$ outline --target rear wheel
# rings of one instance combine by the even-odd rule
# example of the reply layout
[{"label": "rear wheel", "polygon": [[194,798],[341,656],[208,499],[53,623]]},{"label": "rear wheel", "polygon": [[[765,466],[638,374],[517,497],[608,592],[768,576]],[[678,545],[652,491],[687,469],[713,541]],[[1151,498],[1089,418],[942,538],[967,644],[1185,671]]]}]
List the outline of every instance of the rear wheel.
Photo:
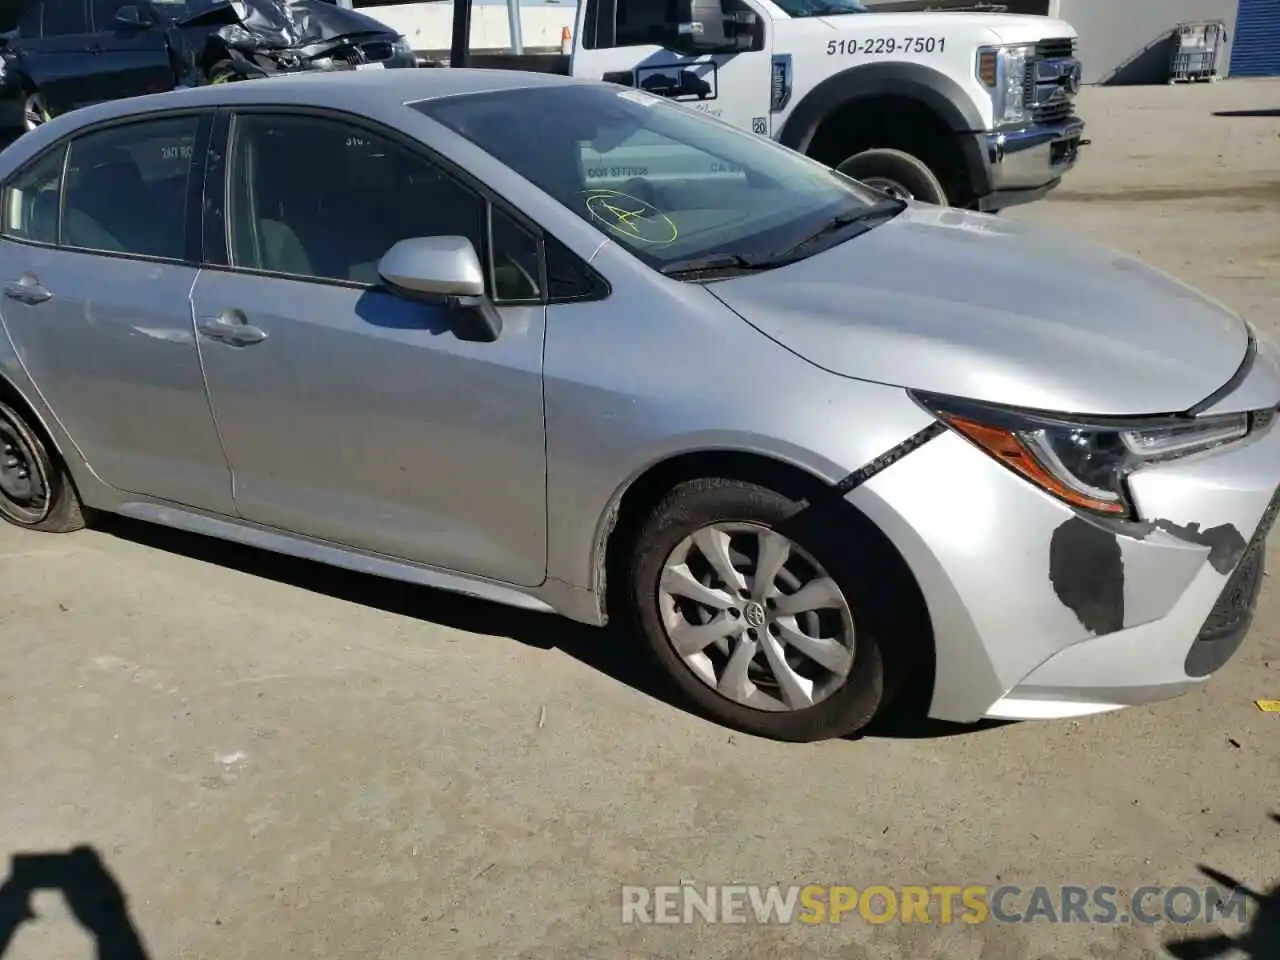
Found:
[{"label": "rear wheel", "polygon": [[[880,642],[887,628],[885,586],[874,582],[863,543],[833,538],[831,519],[766,488],[734,480],[704,479],[678,485],[657,507],[639,535],[630,586],[632,608],[649,648],[684,693],[708,715],[731,727],[778,740],[810,741],[848,734],[867,724],[896,687],[898,671],[888,669]],[[862,563],[849,559],[863,551]]]},{"label": "rear wheel", "polygon": [[62,533],[75,531],[86,526],[79,498],[63,465],[47,447],[36,430],[12,407],[0,403],[0,516],[14,525],[38,531]]},{"label": "rear wheel", "polygon": [[885,148],[876,148],[853,155],[837,165],[836,170],[892,196],[937,205],[947,205],[949,201],[942,183],[925,163],[913,155],[900,150]]},{"label": "rear wheel", "polygon": [[35,90],[28,90],[24,96],[23,105],[23,126],[25,131],[31,131],[51,119],[51,115],[43,94]]}]

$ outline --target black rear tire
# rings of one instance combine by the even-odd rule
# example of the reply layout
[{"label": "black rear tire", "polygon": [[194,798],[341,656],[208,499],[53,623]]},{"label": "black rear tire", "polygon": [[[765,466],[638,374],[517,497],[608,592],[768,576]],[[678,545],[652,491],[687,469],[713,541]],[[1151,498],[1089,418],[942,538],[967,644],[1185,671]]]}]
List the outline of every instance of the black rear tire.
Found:
[{"label": "black rear tire", "polygon": [[[876,557],[879,544],[865,544],[857,531],[835,521],[830,509],[800,504],[768,488],[736,480],[709,478],[679,484],[654,510],[638,535],[629,581],[629,606],[649,649],[660,665],[703,715],[732,728],[779,741],[808,742],[846,735],[865,727],[899,689],[905,673],[897,653],[886,657],[885,640],[893,640],[900,597],[878,572],[884,569]],[[780,711],[752,708],[723,695],[693,671],[669,640],[660,600],[660,585],[669,556],[685,539],[710,524],[758,525],[781,534],[817,561],[841,591],[852,616],[855,637],[853,663],[840,687],[812,706]]]},{"label": "black rear tire", "polygon": [[67,533],[86,527],[85,513],[77,492],[63,463],[46,445],[39,430],[16,410],[0,402],[0,516],[15,526],[40,532]]},{"label": "black rear tire", "polygon": [[846,175],[894,195],[904,195],[919,202],[944,206],[950,204],[945,189],[928,165],[913,155],[900,150],[885,148],[875,148],[853,155],[837,165],[836,169]]}]

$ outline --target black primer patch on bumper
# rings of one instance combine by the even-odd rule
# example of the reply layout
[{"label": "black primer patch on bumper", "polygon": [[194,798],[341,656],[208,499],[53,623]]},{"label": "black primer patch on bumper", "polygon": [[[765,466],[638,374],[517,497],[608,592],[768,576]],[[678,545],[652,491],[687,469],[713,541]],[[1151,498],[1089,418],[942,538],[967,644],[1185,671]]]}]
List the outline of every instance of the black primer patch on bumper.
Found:
[{"label": "black primer patch on bumper", "polygon": [[1055,529],[1050,542],[1050,581],[1059,600],[1073,612],[1084,627],[1097,636],[1122,630],[1124,619],[1124,569],[1121,549],[1116,535],[1079,517],[1071,517]]},{"label": "black primer patch on bumper", "polygon": [[839,481],[834,486],[835,491],[843,496],[862,484],[938,435],[945,431],[946,427],[940,422],[936,421],[923,429]]}]

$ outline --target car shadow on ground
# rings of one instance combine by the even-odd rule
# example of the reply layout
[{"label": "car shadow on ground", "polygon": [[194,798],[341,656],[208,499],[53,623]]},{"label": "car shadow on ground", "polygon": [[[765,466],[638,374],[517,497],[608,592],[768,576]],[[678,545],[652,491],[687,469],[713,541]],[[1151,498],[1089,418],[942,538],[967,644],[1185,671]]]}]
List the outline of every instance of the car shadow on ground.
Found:
[{"label": "car shadow on ground", "polygon": [[1276,108],[1266,108],[1231,110],[1216,111],[1212,114],[1217,117],[1232,118],[1261,118],[1280,117],[1280,107]]},{"label": "car shadow on ground", "polygon": [[[1218,958],[1239,957],[1243,960],[1274,960],[1280,956],[1280,882],[1264,893],[1252,889],[1231,876],[1201,864],[1199,868],[1202,875],[1221,888],[1219,892],[1225,895],[1238,890],[1247,899],[1248,928],[1236,937],[1220,934],[1165,943],[1165,951],[1177,960],[1214,960]],[[1272,813],[1269,818],[1280,825],[1280,814]]]},{"label": "car shadow on ground", "polygon": [[143,941],[129,913],[127,899],[121,887],[96,850],[89,846],[79,846],[67,851],[13,854],[9,876],[0,881],[0,957],[4,956],[16,933],[25,922],[40,922],[31,903],[32,894],[44,891],[57,891],[62,894],[71,913],[96,943],[96,956],[104,960],[149,960]]},{"label": "car shadow on ground", "polygon": [[[619,682],[675,708],[690,713],[697,713],[624,625],[593,628],[558,616],[522,610],[469,597],[281,555],[272,552],[121,517],[99,515],[93,520],[95,530],[152,548],[211,563],[315,593],[466,632],[506,637],[538,650],[557,650]],[[994,722],[968,726],[925,719],[918,693],[887,711],[866,728],[850,738],[932,739],[973,733],[1003,725]]]}]

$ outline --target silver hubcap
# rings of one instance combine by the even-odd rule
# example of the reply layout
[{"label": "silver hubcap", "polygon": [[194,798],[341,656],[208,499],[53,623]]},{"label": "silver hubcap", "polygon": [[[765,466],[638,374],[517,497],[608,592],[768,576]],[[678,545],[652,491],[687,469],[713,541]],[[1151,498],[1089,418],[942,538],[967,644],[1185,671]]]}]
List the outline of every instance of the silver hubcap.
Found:
[{"label": "silver hubcap", "polygon": [[913,193],[901,184],[893,180],[885,178],[863,178],[861,182],[895,198],[905,200],[915,200]]},{"label": "silver hubcap", "polygon": [[852,615],[839,586],[813,558],[784,535],[753,523],[718,523],[703,528],[681,542],[668,557],[663,567],[658,595],[661,615],[670,644],[697,678],[727,698],[744,706],[771,711],[800,710],[821,702],[842,687],[854,663],[855,642]]}]

